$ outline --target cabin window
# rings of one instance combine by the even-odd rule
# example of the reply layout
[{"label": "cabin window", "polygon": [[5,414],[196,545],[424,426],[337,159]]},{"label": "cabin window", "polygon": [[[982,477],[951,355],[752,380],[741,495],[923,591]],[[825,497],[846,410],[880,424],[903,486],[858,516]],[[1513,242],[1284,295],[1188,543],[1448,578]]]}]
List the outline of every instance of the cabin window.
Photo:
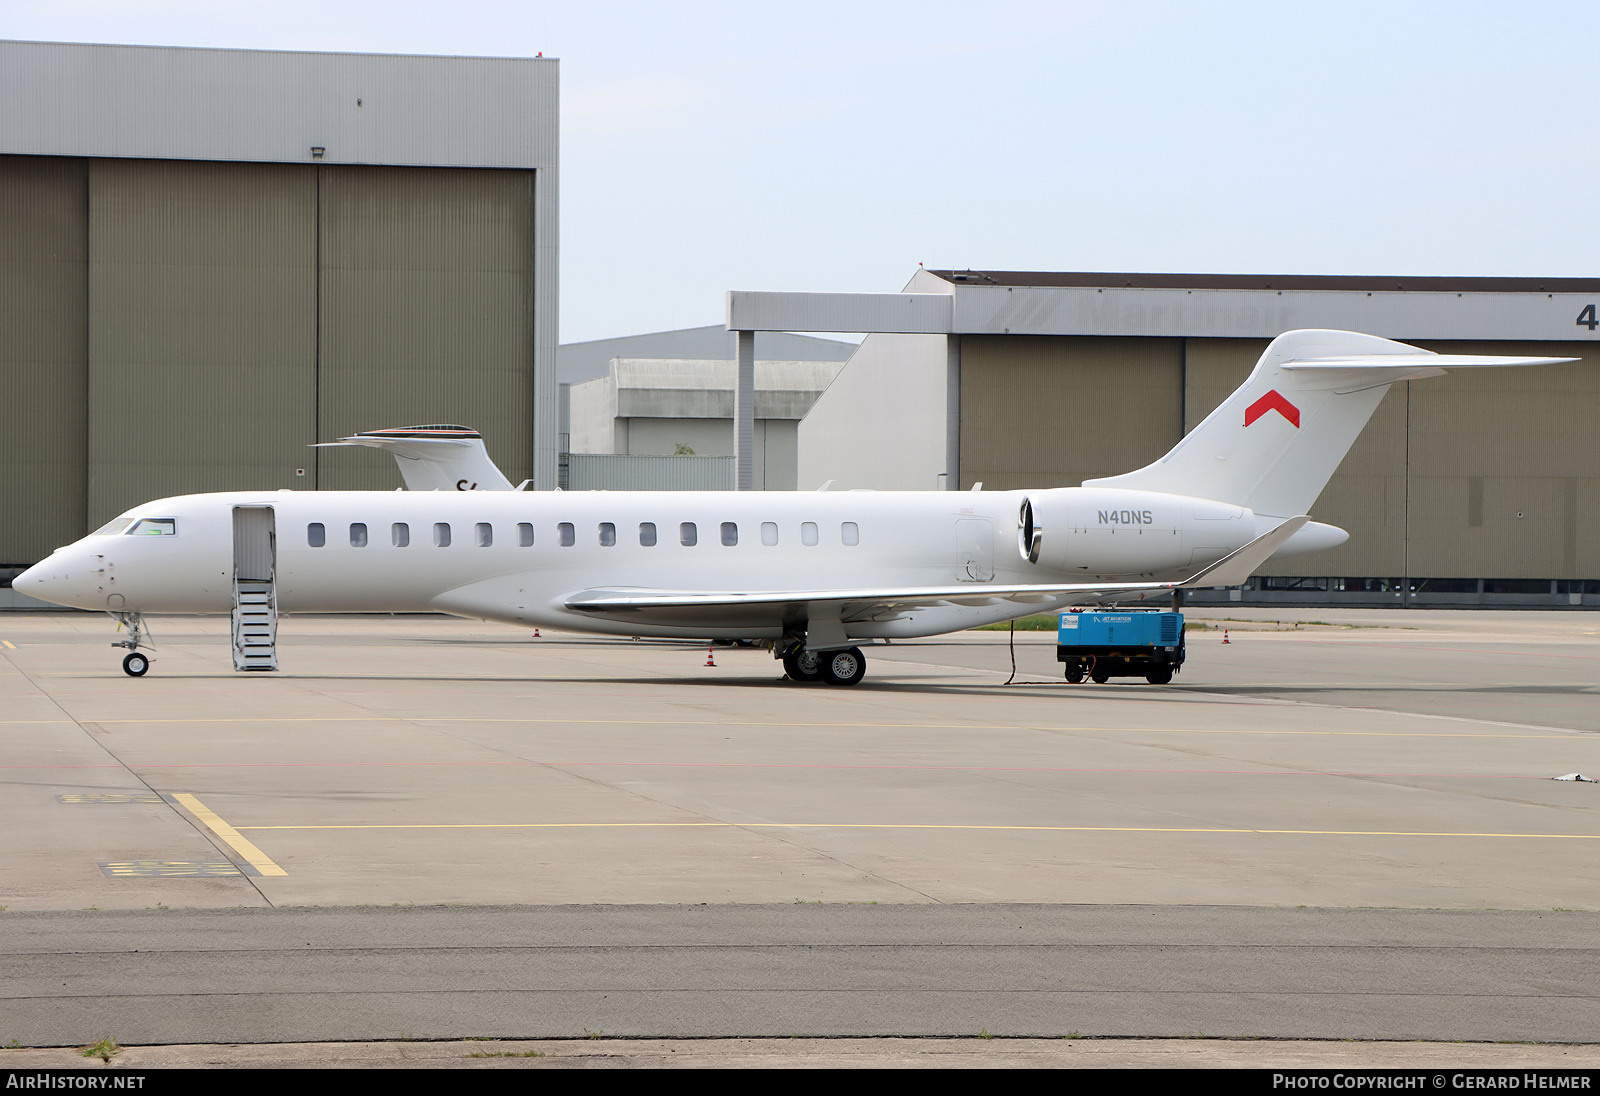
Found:
[{"label": "cabin window", "polygon": [[738,531],[737,524],[733,522],[723,522],[720,527],[721,543],[725,546],[735,546],[738,542]]},{"label": "cabin window", "polygon": [[403,523],[393,523],[391,530],[391,542],[393,546],[401,548],[409,546],[410,539],[409,532],[409,524]]},{"label": "cabin window", "polygon": [[761,538],[764,545],[772,546],[778,544],[778,527],[776,523],[772,522],[763,522],[761,526]]},{"label": "cabin window", "polygon": [[475,542],[477,547],[488,547],[492,546],[493,539],[492,524],[481,522],[475,524]]},{"label": "cabin window", "polygon": [[642,522],[639,526],[639,542],[641,546],[655,546],[657,542],[657,535],[655,523],[651,522]]},{"label": "cabin window", "polygon": [[564,547],[572,547],[575,543],[575,526],[571,523],[562,522],[558,525],[559,539],[560,545]]},{"label": "cabin window", "polygon": [[433,536],[435,547],[448,547],[451,543],[451,528],[449,524],[441,522],[433,524]]},{"label": "cabin window", "polygon": [[161,535],[175,535],[175,519],[140,519],[128,530],[126,535],[144,536]]},{"label": "cabin window", "polygon": [[524,547],[531,547],[534,543],[534,528],[532,524],[524,522],[517,525],[518,530],[519,546]]},{"label": "cabin window", "polygon": [[614,523],[604,522],[598,525],[598,538],[600,546],[605,547],[616,546],[616,527]]},{"label": "cabin window", "polygon": [[803,545],[810,546],[814,546],[818,544],[819,540],[818,527],[815,522],[804,522],[801,526],[801,535]]},{"label": "cabin window", "polygon": [[841,528],[841,536],[843,544],[849,546],[853,546],[859,544],[859,532],[857,523],[853,522],[843,522]]},{"label": "cabin window", "polygon": [[351,523],[349,527],[349,542],[352,547],[366,547],[368,543],[368,531],[366,523]]},{"label": "cabin window", "polygon": [[307,544],[312,547],[322,547],[327,543],[324,523],[316,522],[308,524],[307,531]]},{"label": "cabin window", "polygon": [[685,522],[680,524],[680,544],[684,546],[694,546],[697,542],[697,531],[696,524],[692,522]]}]

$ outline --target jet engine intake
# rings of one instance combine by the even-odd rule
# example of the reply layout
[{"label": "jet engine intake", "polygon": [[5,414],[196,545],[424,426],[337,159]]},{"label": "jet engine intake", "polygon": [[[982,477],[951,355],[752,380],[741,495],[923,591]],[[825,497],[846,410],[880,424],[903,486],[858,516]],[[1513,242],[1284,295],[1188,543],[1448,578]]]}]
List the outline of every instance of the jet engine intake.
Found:
[{"label": "jet engine intake", "polygon": [[1255,515],[1244,507],[1196,498],[1153,492],[1086,488],[1064,488],[1033,493],[1023,498],[1018,511],[1018,551],[1022,559],[1046,572],[1084,577],[1171,575],[1190,572],[1221,558],[1255,537]]}]

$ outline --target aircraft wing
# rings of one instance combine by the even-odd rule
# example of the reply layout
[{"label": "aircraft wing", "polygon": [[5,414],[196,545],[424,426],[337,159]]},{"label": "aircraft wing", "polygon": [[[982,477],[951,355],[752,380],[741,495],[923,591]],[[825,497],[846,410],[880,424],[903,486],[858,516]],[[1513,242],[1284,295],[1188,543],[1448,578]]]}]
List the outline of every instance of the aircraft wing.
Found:
[{"label": "aircraft wing", "polygon": [[821,608],[830,618],[835,607],[843,623],[885,618],[906,611],[940,605],[993,605],[1003,601],[1014,602],[1022,613],[1030,606],[1071,599],[1094,601],[1130,594],[1168,592],[1177,589],[1241,584],[1310,519],[1307,515],[1292,518],[1186,579],[1162,581],[1035,584],[962,583],[936,586],[896,586],[755,591],[701,591],[611,587],[586,590],[570,595],[565,601],[566,608],[603,615],[622,615],[640,621],[680,624],[709,614],[743,616],[771,615],[774,609],[793,611],[796,616],[814,615]]}]

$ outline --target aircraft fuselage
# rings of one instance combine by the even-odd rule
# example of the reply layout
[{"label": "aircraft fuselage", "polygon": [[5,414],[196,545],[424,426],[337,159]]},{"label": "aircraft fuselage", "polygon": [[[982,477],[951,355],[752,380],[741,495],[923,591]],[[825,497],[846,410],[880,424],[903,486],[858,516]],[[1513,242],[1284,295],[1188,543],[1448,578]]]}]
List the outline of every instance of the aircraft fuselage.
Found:
[{"label": "aircraft fuselage", "polygon": [[[781,637],[786,627],[782,610],[684,612],[665,624],[573,609],[566,603],[575,593],[600,588],[754,592],[857,588],[1039,583],[1182,577],[1249,541],[1265,523],[1245,508],[1155,492],[1063,487],[1034,492],[232,492],[171,497],[141,505],[96,533],[57,551],[17,580],[17,588],[59,603],[120,613],[227,613],[232,607],[236,566],[234,513],[240,509],[270,513],[278,609],[285,612],[443,612],[495,621],[622,634],[761,639]],[[1004,602],[991,606],[946,605],[850,623],[852,638],[927,635],[1017,615],[1017,605]],[[1027,500],[1039,539],[1030,562],[1021,520]],[[1040,601],[1038,612],[1073,600]]]}]

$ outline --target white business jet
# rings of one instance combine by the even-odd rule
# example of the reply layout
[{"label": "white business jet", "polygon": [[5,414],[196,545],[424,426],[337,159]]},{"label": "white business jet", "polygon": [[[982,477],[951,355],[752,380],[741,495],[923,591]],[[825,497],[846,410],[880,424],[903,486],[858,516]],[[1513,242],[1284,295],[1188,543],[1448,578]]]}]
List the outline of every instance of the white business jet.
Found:
[{"label": "white business jet", "polygon": [[1143,469],[1074,487],[992,492],[808,492],[248,491],[171,497],[136,507],[15,578],[15,589],[63,605],[107,611],[131,628],[123,669],[137,677],[148,669],[145,613],[233,613],[236,668],[277,668],[270,630],[278,612],[438,612],[485,620],[633,636],[769,641],[790,677],[849,686],[865,673],[862,643],[939,634],[1080,603],[1242,583],[1271,556],[1318,550],[1345,542],[1345,531],[1309,520],[1310,508],[1391,383],[1439,375],[1449,368],[1546,364],[1570,359],[1442,355],[1361,333],[1292,331],[1273,340],[1244,384],[1165,456]]}]

